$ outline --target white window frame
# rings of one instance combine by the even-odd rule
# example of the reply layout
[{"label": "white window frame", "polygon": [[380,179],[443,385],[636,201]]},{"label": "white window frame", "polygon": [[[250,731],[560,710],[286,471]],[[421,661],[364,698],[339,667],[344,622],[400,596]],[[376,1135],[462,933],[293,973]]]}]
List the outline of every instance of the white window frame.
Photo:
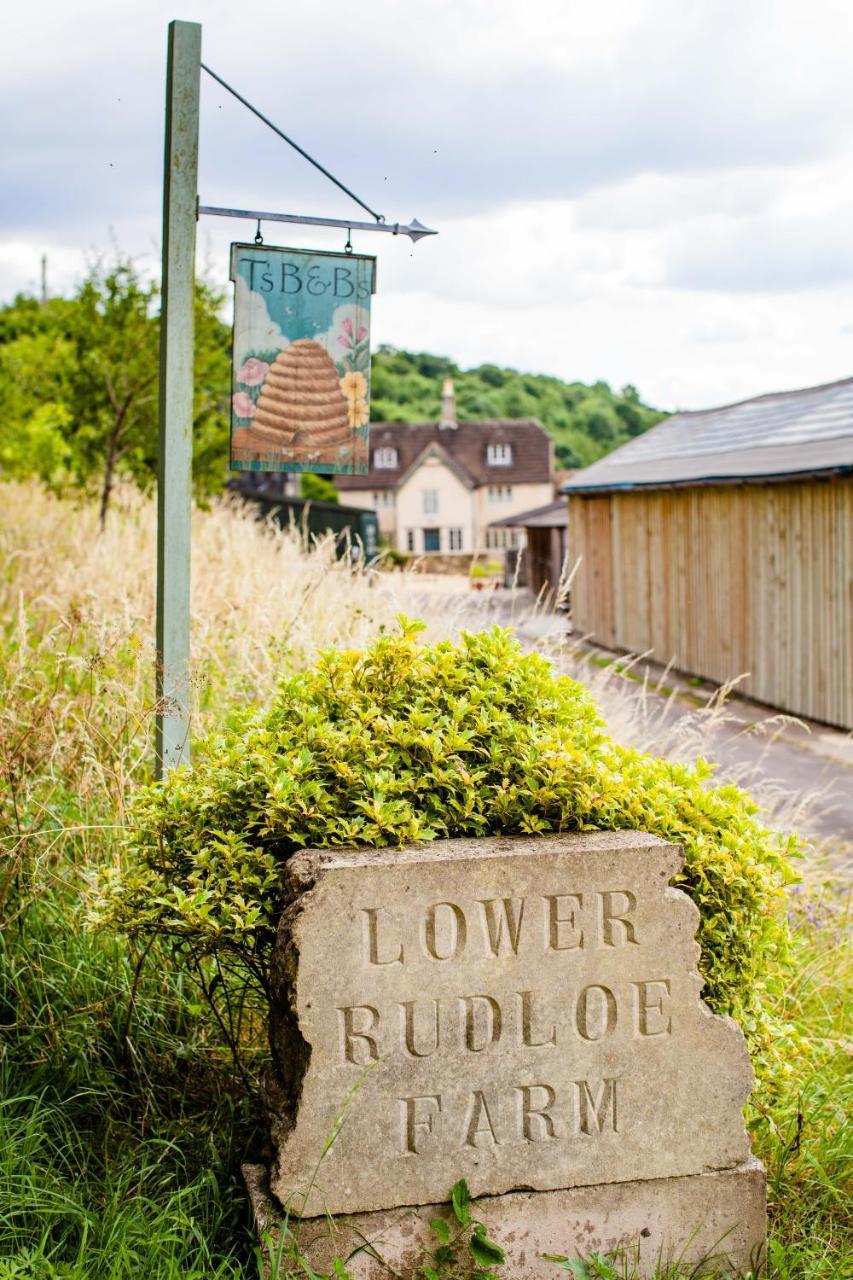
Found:
[{"label": "white window frame", "polygon": [[463,529],[460,527],[451,527],[448,531],[448,545],[450,551],[462,551],[463,547]]},{"label": "white window frame", "polygon": [[507,443],[489,443],[487,446],[487,465],[492,466],[512,466],[512,446]]},{"label": "white window frame", "polygon": [[410,528],[406,532],[406,544],[408,553],[413,554],[416,549],[416,534],[415,530]]},{"label": "white window frame", "polygon": [[439,511],[439,490],[434,488],[422,489],[422,509],[424,515],[438,515]]},{"label": "white window frame", "polygon": [[373,459],[373,463],[374,469],[396,469],[398,466],[398,450],[394,447],[388,446],[384,446],[374,450]]}]

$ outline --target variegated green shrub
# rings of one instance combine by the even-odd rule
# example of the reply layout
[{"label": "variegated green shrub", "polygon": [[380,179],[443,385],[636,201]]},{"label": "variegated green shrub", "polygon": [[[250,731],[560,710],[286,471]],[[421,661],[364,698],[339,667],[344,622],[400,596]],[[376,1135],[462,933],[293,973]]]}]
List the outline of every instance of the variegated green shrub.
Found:
[{"label": "variegated green shrub", "polygon": [[785,958],[788,936],[783,897],[795,844],[762,827],[752,800],[734,786],[713,787],[709,765],[679,766],[620,746],[608,736],[589,692],[573,680],[558,676],[544,657],[524,653],[506,630],[464,635],[459,643],[420,644],[419,624],[402,622],[399,633],[382,635],[366,652],[328,650],[309,671],[284,677],[269,708],[248,714],[195,748],[194,766],[140,792],[131,814],[131,845],[125,868],[102,885],[100,920],[133,935],[166,937],[198,956],[215,953],[265,987],[269,955],[281,903],[281,866],[299,847],[356,844],[379,846],[448,837],[597,829],[635,829],[682,844],[688,861],[682,883],[698,905],[706,998],[715,1010],[735,1015],[756,1043],[762,1039],[762,989]]}]

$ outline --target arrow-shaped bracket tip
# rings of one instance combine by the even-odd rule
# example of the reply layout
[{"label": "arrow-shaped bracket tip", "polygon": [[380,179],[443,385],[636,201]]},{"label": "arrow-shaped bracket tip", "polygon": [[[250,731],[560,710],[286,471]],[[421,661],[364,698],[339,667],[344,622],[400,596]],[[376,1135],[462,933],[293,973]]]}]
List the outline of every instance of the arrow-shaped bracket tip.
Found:
[{"label": "arrow-shaped bracket tip", "polygon": [[416,218],[412,218],[408,228],[401,228],[410,238],[414,242],[424,237],[438,234],[438,232],[425,226]]}]

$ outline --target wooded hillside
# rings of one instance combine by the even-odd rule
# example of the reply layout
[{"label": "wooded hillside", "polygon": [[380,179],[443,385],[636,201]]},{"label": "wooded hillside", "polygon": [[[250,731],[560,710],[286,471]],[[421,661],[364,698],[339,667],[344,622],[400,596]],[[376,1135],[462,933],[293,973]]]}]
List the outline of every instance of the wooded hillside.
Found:
[{"label": "wooded hillside", "polygon": [[[157,286],[141,278],[131,260],[117,256],[113,262],[97,261],[71,296],[42,302],[22,295],[0,309],[0,478],[36,476],[56,492],[75,489],[98,496],[104,520],[118,478],[130,478],[145,491],[155,484],[157,461],[157,366],[159,333]],[[566,383],[555,377],[525,374],[488,363],[465,371],[448,358],[383,346],[374,354],[372,420],[421,422],[439,419],[442,382],[453,376],[460,419],[537,417],[555,438],[558,468],[586,466],[664,416],[643,403],[634,387],[626,386],[617,394],[605,383]],[[203,499],[222,490],[228,477],[230,373],[230,328],[221,317],[225,299],[207,281],[199,280],[196,289],[195,380],[193,472],[197,496]]]},{"label": "wooded hillside", "polygon": [[627,385],[617,394],[603,381],[590,385],[579,382],[566,383],[553,376],[528,374],[490,364],[464,371],[449,358],[380,346],[373,359],[371,421],[433,421],[439,418],[442,381],[446,377],[453,377],[459,420],[537,417],[555,438],[557,467],[573,468],[587,465],[661,420],[666,415],[643,403],[635,387]]}]

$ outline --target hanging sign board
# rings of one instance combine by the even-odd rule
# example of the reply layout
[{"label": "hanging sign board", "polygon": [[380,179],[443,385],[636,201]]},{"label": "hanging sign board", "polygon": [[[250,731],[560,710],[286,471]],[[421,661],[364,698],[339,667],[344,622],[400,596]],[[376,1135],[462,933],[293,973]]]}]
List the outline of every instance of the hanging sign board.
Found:
[{"label": "hanging sign board", "polygon": [[376,260],[372,256],[279,248],[252,244],[231,245],[231,278],[235,285],[232,398],[231,469],[240,471],[363,474],[367,472],[370,375],[369,333],[371,298],[375,290]]}]

